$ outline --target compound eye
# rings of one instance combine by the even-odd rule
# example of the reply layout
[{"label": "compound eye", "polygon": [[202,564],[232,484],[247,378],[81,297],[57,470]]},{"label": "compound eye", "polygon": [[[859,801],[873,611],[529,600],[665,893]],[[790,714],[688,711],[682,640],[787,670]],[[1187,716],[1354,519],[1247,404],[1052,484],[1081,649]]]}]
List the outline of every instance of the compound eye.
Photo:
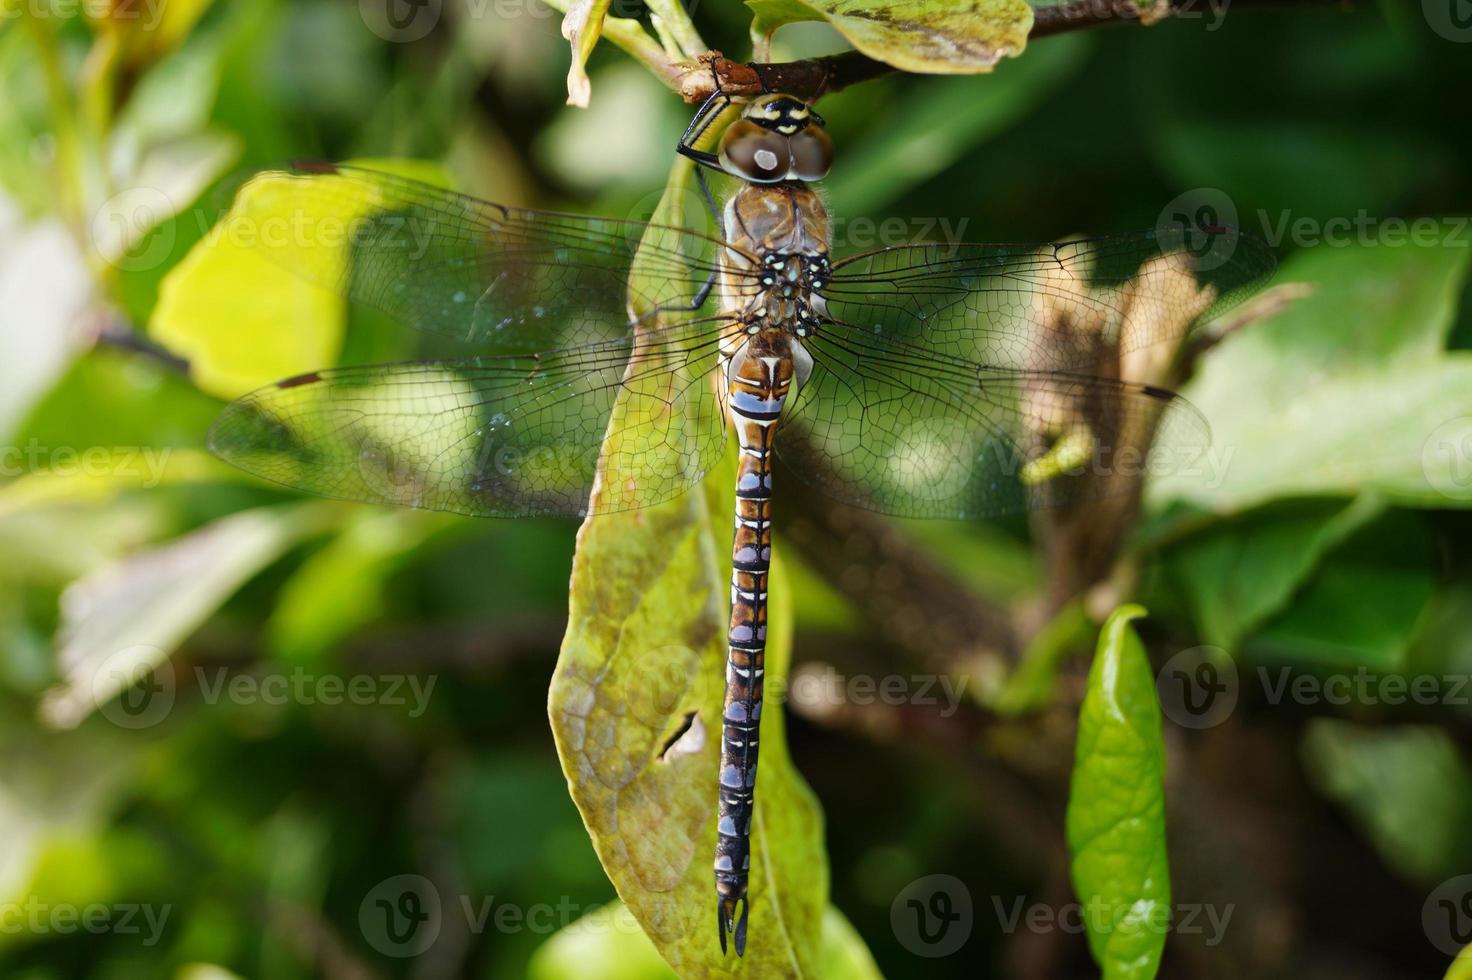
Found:
[{"label": "compound eye", "polygon": [[757,183],[773,183],[786,178],[792,162],[788,139],[749,120],[744,119],[734,122],[723,134],[719,150],[719,157],[722,167],[729,173]]},{"label": "compound eye", "polygon": [[833,158],[833,144],[826,130],[816,125],[809,125],[800,132],[793,135],[789,140],[794,172],[799,179],[806,181],[817,181],[826,176],[832,166]]}]

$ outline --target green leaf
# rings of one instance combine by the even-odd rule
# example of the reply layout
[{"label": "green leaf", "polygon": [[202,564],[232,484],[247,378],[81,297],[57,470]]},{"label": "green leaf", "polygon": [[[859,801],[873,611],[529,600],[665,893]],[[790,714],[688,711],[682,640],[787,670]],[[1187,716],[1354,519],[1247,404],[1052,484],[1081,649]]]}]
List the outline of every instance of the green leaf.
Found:
[{"label": "green leaf", "polygon": [[752,28],[753,35],[768,35],[782,24],[804,20],[826,20],[863,54],[906,72],[940,74],[969,74],[989,71],[1003,57],[1014,57],[1022,52],[1033,22],[1032,8],[1022,0],[954,0],[944,3],[933,0],[747,0],[755,16]]},{"label": "green leaf", "polygon": [[1464,831],[1472,819],[1472,776],[1447,732],[1428,726],[1372,727],[1323,718],[1313,720],[1305,731],[1301,748],[1308,775],[1321,792],[1347,809],[1388,863],[1414,880],[1431,881],[1462,871],[1472,854]]},{"label": "green leaf", "polygon": [[1076,754],[1066,818],[1073,885],[1082,905],[1090,949],[1106,980],[1149,980],[1157,971],[1169,923],[1171,896],[1166,849],[1164,791],[1164,749],[1154,675],[1131,620],[1146,615],[1142,607],[1130,605],[1117,609],[1102,630],[1080,714]]},{"label": "green leaf", "polygon": [[1326,551],[1384,511],[1384,502],[1366,495],[1346,506],[1336,501],[1292,501],[1257,509],[1234,519],[1216,523],[1172,549],[1170,560],[1172,579],[1189,594],[1204,641],[1234,651],[1244,636],[1287,605],[1295,590],[1309,577]]},{"label": "green leaf", "polygon": [[1201,466],[1152,482],[1147,494],[1154,505],[1176,497],[1220,513],[1237,511],[1274,498],[1295,495],[1353,495],[1370,489],[1408,506],[1472,506],[1472,486],[1462,445],[1472,420],[1472,354],[1442,352],[1468,266],[1467,249],[1367,246],[1341,249],[1321,248],[1300,254],[1284,266],[1279,279],[1314,281],[1318,289],[1270,320],[1235,333],[1210,354],[1184,393],[1212,423],[1214,444]]},{"label": "green leaf", "polygon": [[1463,949],[1450,966],[1444,976],[1442,980],[1472,980],[1472,944]]},{"label": "green leaf", "polygon": [[[1086,35],[1064,35],[1035,50],[1026,58],[1015,60],[982,85],[967,79],[938,79],[921,88],[894,94],[882,103],[886,121],[859,144],[845,149],[844,162],[825,182],[835,216],[872,215],[910,190],[941,174],[980,144],[1022,119],[1080,69],[1093,45]],[[823,110],[829,118],[848,109],[867,119],[876,114],[873,96],[860,87],[833,95],[832,100],[854,103]],[[955,236],[968,240],[965,227],[958,227]]]},{"label": "green leaf", "polygon": [[375,621],[383,614],[389,578],[401,567],[407,556],[437,530],[458,519],[452,516],[432,512],[357,508],[350,511],[347,527],[324,546],[314,551],[280,588],[268,631],[270,648],[277,657],[289,663],[308,664],[322,661],[334,645]]},{"label": "green leaf", "polygon": [[1355,533],[1331,553],[1286,611],[1246,639],[1243,653],[1260,662],[1366,667],[1390,670],[1400,668],[1436,587],[1435,546],[1422,515],[1394,510]]},{"label": "green leaf", "polygon": [[[672,980],[677,975],[671,971],[622,902],[614,901],[591,913],[550,937],[534,954],[527,971],[528,980]],[[812,976],[826,980],[878,980],[882,977],[867,948],[842,913],[830,905],[824,917],[820,969]]]},{"label": "green leaf", "polygon": [[[344,341],[346,303],[339,295],[289,271],[286,265],[293,249],[334,250],[345,273],[353,258],[345,231],[359,215],[347,213],[325,193],[318,211],[313,196],[300,194],[298,181],[282,174],[258,177],[241,188],[228,213],[163,280],[149,330],[158,341],[190,362],[191,378],[205,391],[229,399],[273,381],[333,364]],[[447,183],[442,167],[409,161],[368,161],[362,164],[443,185]],[[264,237],[292,236],[269,252],[279,263],[254,246]],[[314,262],[312,268],[327,268],[326,263]]]},{"label": "green leaf", "polygon": [[[74,582],[62,596],[57,659],[64,683],[48,692],[40,707],[43,720],[58,728],[73,728],[96,709],[104,709],[119,694],[166,663],[169,654],[248,579],[303,538],[324,528],[335,506],[312,503],[286,508],[263,508],[239,512],[152,550],[139,552]],[[146,707],[167,712],[173,701],[172,673],[158,682],[162,693]],[[142,714],[136,718],[136,727],[146,727],[161,719]]]},{"label": "green leaf", "polygon": [[614,900],[557,932],[538,948],[527,967],[527,980],[675,980],[676,975],[663,960],[626,906]]},{"label": "green leaf", "polygon": [[1365,247],[1317,249],[1295,256],[1282,270],[1280,280],[1304,280],[1317,285],[1316,291],[1267,321],[1231,336],[1210,356],[1184,393],[1212,422],[1213,446],[1202,467],[1152,482],[1148,492],[1153,503],[1176,497],[1217,512],[1235,512],[1277,497],[1325,494],[1348,496],[1370,489],[1408,506],[1472,506],[1472,485],[1460,447],[1472,422],[1472,354],[1443,352],[1468,268],[1468,250],[1445,247]]},{"label": "green leaf", "polygon": [[[730,515],[734,510],[735,457],[731,454],[707,479],[705,489],[653,507],[592,517],[580,529],[573,567],[568,626],[549,696],[549,713],[563,771],[600,860],[623,900],[670,966],[684,977],[725,976],[732,964],[717,944],[713,871],[729,581]],[[761,771],[753,816],[749,940],[741,969],[755,976],[816,973],[828,881],[820,808],[788,757],[782,711],[772,710],[763,718]],[[771,579],[766,680],[770,690],[781,690],[789,668],[793,611],[779,555]],[[655,221],[678,224],[690,173],[688,160],[677,162]],[[622,400],[616,407],[604,449],[605,455],[620,451]],[[596,491],[589,511],[598,516],[600,495]]]}]

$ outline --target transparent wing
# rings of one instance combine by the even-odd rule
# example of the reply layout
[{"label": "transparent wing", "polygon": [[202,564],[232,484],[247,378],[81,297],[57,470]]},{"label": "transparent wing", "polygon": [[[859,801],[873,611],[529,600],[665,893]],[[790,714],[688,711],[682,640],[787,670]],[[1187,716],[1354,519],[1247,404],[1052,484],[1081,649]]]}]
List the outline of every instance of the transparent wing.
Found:
[{"label": "transparent wing", "polygon": [[1130,491],[1143,473],[1161,473],[1196,464],[1211,440],[1205,420],[1183,399],[1159,388],[1063,372],[1010,370],[941,355],[832,323],[803,342],[814,358],[814,369],[776,441],[777,451],[796,473],[828,495],[855,506],[904,517],[959,518],[990,517]]},{"label": "transparent wing", "polygon": [[[295,170],[258,173],[240,189],[224,222],[224,233],[293,273],[381,311],[408,327],[452,341],[477,353],[515,353],[599,342],[629,335],[631,323],[659,316],[664,324],[711,315],[715,306],[709,287],[720,242],[690,230],[631,221],[503,207],[395,175],[347,165],[299,164]],[[640,269],[630,285],[636,252]]]},{"label": "transparent wing", "polygon": [[1262,240],[1226,226],[1162,229],[1086,240],[1041,244],[972,244],[899,246],[865,253],[838,262],[822,291],[830,316],[850,326],[895,343],[918,345],[943,354],[1000,367],[1035,370],[1096,368],[1102,349],[1121,354],[1186,335],[1195,324],[1217,316],[1261,287],[1276,268],[1273,253]]},{"label": "transparent wing", "polygon": [[[268,480],[317,495],[482,516],[583,515],[596,477],[600,480],[599,511],[608,512],[643,507],[676,496],[694,484],[723,451],[724,419],[709,378],[715,364],[721,326],[702,322],[649,340],[625,339],[538,354],[340,368],[310,373],[257,390],[228,406],[210,432],[210,448],[228,462]],[[612,418],[617,424],[599,469],[601,451]]]}]

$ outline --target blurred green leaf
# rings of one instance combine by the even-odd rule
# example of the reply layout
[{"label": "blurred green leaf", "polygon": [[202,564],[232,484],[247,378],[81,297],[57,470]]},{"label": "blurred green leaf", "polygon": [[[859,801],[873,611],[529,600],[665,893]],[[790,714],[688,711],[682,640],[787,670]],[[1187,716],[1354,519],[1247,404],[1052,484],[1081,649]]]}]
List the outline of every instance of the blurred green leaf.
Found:
[{"label": "blurred green leaf", "polygon": [[1255,210],[1237,215],[1239,223],[1257,234],[1272,236],[1280,223],[1306,218],[1316,222],[1341,215],[1384,214],[1443,169],[1433,144],[1367,126],[1353,118],[1340,122],[1306,119],[1203,120],[1184,113],[1162,114],[1163,124],[1156,145],[1162,166],[1174,174],[1180,187],[1234,188],[1240,206]]},{"label": "blurred green leaf", "polygon": [[1361,496],[1346,506],[1336,501],[1291,501],[1264,507],[1211,526],[1173,548],[1170,557],[1173,580],[1189,593],[1202,637],[1208,643],[1234,651],[1245,635],[1285,607],[1292,595],[1317,566],[1324,553],[1384,510],[1383,502],[1372,496]]},{"label": "blurred green leaf", "polygon": [[218,480],[227,474],[229,468],[201,451],[172,451],[166,448],[142,447],[119,450],[98,446],[99,452],[87,454],[87,464],[29,473],[8,484],[0,485],[0,518],[11,517],[36,508],[63,505],[98,505],[112,499],[123,491]]},{"label": "blurred green leaf", "polygon": [[1322,793],[1344,806],[1391,865],[1413,880],[1430,881],[1464,870],[1472,851],[1465,830],[1472,818],[1472,776],[1453,741],[1444,730],[1421,726],[1371,727],[1333,719],[1313,719],[1304,733],[1301,748],[1308,775]]},{"label": "blurred green leaf", "polygon": [[823,923],[823,944],[821,966],[816,976],[825,980],[882,980],[882,975],[862,938],[851,924],[835,906],[830,905],[825,913]]},{"label": "blurred green leaf", "polygon": [[[12,715],[0,724],[8,760],[0,775],[0,835],[5,841],[4,859],[0,861],[0,901],[8,902],[44,890],[46,899],[94,901],[109,890],[107,864],[101,861],[72,865],[68,875],[56,875],[67,870],[69,862],[49,860],[48,856],[58,852],[74,858],[100,836],[104,823],[119,793],[133,776],[141,742],[117,740],[115,732],[104,727],[61,735],[38,729]],[[0,942],[15,934],[7,929],[0,936]],[[44,863],[52,869],[48,874],[41,869]],[[47,881],[36,880],[44,872]]]},{"label": "blurred green leaf", "polygon": [[1224,514],[1278,497],[1315,494],[1348,495],[1373,489],[1392,502],[1414,506],[1472,506],[1472,481],[1459,469],[1460,421],[1472,420],[1472,355],[1441,353],[1468,265],[1468,249],[1367,246],[1340,249],[1322,248],[1299,254],[1281,270],[1279,279],[1317,282],[1318,290],[1266,322],[1243,329],[1226,340],[1208,356],[1183,393],[1204,412],[1213,427],[1214,443],[1204,463],[1209,472],[1180,472],[1151,482],[1147,496],[1156,504],[1175,497]]},{"label": "blurred green leaf", "polygon": [[1033,20],[1032,9],[1022,0],[829,0],[746,0],[754,14],[753,35],[769,35],[782,24],[802,20],[826,19],[863,54],[908,72],[943,74],[967,74],[989,71],[1002,57],[1015,57],[1024,49]]},{"label": "blurred green leaf", "polygon": [[[988,79],[939,79],[884,101],[878,106],[860,89],[851,94],[839,93],[835,98],[861,102],[865,118],[879,113],[887,122],[868,138],[844,149],[842,163],[825,182],[839,226],[857,216],[872,215],[912,189],[951,167],[989,139],[1021,119],[1076,74],[1093,45],[1085,35],[1061,36],[1003,67]],[[964,226],[956,229],[956,237],[976,241],[978,232],[967,234]],[[940,215],[959,222],[965,215]]]},{"label": "blurred green leaf", "polygon": [[313,503],[240,512],[151,550],[140,552],[73,583],[62,596],[57,658],[63,683],[48,693],[41,706],[42,718],[57,728],[71,728],[165,662],[171,652],[247,580],[297,542],[323,529],[333,506]]},{"label": "blurred green leaf", "polygon": [[1444,976],[1442,980],[1472,980],[1472,944],[1463,949],[1450,966]]},{"label": "blurred green leaf", "polygon": [[0,433],[8,435],[33,404],[63,375],[80,345],[70,327],[95,299],[95,288],[89,276],[84,256],[58,217],[23,226],[18,215],[7,214],[7,202],[0,197],[0,301],[4,301],[5,329],[0,330]]},{"label": "blurred green leaf", "polygon": [[1016,716],[1046,707],[1053,699],[1059,669],[1069,653],[1081,647],[1093,633],[1095,627],[1082,601],[1076,600],[1067,604],[1034,635],[1024,650],[1015,670],[1010,674],[989,707],[1002,716]]},{"label": "blurred green leaf", "polygon": [[1269,621],[1246,640],[1243,652],[1257,661],[1336,666],[1362,666],[1391,670],[1401,667],[1421,618],[1435,590],[1434,547],[1424,520],[1415,513],[1396,511],[1387,514],[1355,532],[1330,553],[1284,613]]},{"label": "blurred green leaf", "polygon": [[[334,254],[342,278],[351,274],[352,253],[347,234],[368,211],[349,213],[328,194],[301,193],[301,181],[281,172],[259,174],[240,189],[227,215],[164,279],[149,330],[158,341],[189,361],[191,376],[202,389],[230,399],[269,382],[333,364],[343,343],[346,304],[326,283],[318,284],[290,272],[293,253],[311,250],[314,258],[305,268],[332,269],[324,254]],[[447,181],[441,167],[409,161],[359,161],[377,168],[444,185]],[[331,177],[317,177],[315,187],[330,182]],[[255,247],[265,240],[270,248]]]},{"label": "blurred green leaf", "polygon": [[268,627],[270,649],[283,661],[300,664],[321,662],[334,645],[383,616],[387,583],[408,555],[436,531],[455,519],[447,515],[422,511],[380,511],[376,509],[353,508],[344,531],[313,552],[281,587]]},{"label": "blurred green leaf", "polygon": [[621,902],[613,901],[557,932],[540,947],[529,964],[527,974],[529,980],[672,980],[676,977],[627,908]]},{"label": "blurred green leaf", "polygon": [[1080,711],[1076,755],[1066,816],[1066,828],[1074,888],[1085,910],[1084,917],[1090,948],[1105,980],[1147,980],[1156,974],[1170,921],[1171,895],[1166,849],[1164,790],[1165,758],[1154,673],[1130,621],[1146,614],[1140,606],[1123,606],[1114,612],[1103,628]]},{"label": "blurred green leaf", "polygon": [[[676,976],[665,963],[622,902],[614,901],[559,931],[540,947],[528,967],[528,980],[670,980]],[[819,980],[879,980],[882,976],[859,935],[836,908],[829,906],[824,917],[821,956],[817,971],[811,975]]]}]

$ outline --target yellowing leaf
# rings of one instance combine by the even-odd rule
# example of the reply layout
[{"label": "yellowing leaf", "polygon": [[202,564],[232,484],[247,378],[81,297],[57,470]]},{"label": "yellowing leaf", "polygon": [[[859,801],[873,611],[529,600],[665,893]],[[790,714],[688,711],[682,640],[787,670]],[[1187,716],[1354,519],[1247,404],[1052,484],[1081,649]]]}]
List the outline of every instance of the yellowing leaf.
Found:
[{"label": "yellowing leaf", "polygon": [[345,303],[340,297],[288,272],[229,233],[228,217],[194,248],[161,282],[159,301],[149,325],[150,333],[164,346],[189,361],[192,379],[203,389],[222,398],[233,398],[265,384],[333,363],[343,338]]},{"label": "yellowing leaf", "polygon": [[[234,398],[260,386],[334,363],[343,341],[346,307],[337,290],[352,262],[351,236],[358,222],[377,212],[351,195],[331,194],[332,176],[315,173],[307,180],[285,172],[261,173],[241,187],[228,213],[161,282],[159,302],[148,327],[154,338],[190,362],[191,377],[202,389],[224,398]],[[366,165],[444,186],[446,182],[442,168],[412,161],[361,161]]]},{"label": "yellowing leaf", "polygon": [[825,19],[862,53],[906,72],[941,74],[966,74],[988,72],[1002,57],[1014,57],[1022,52],[1033,23],[1032,8],[1022,0],[839,0],[747,0],[755,15],[753,34],[768,35],[783,23]]},{"label": "yellowing leaf", "polygon": [[572,49],[572,57],[567,79],[568,104],[586,108],[590,97],[590,82],[586,72],[586,62],[601,34],[604,18],[612,0],[575,0],[569,8],[562,22],[561,29],[563,37],[569,41]]}]

